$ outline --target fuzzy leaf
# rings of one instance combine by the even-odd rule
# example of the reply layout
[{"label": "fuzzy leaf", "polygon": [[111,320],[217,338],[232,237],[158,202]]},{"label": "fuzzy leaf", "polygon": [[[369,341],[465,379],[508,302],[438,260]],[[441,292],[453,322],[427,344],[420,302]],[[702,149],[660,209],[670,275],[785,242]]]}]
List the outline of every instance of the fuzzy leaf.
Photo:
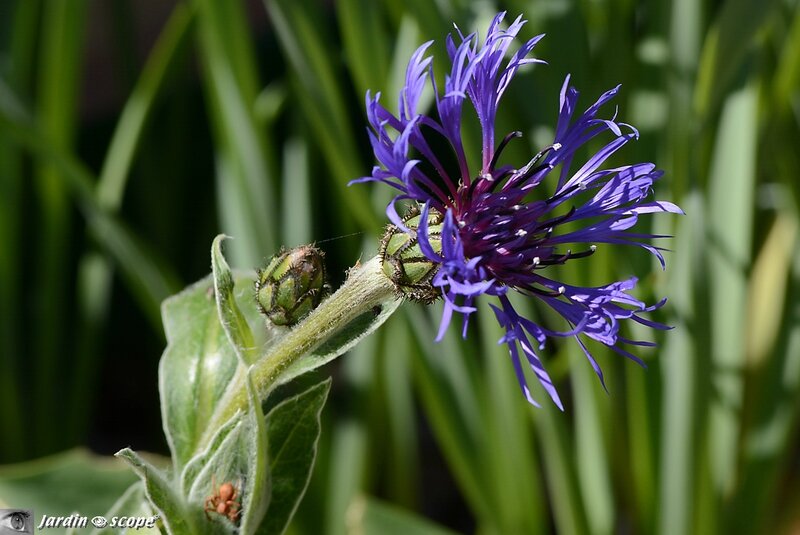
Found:
[{"label": "fuzzy leaf", "polygon": [[267,426],[259,399],[250,374],[248,374],[247,388],[250,401],[250,409],[246,418],[247,428],[242,445],[248,456],[246,486],[242,501],[243,515],[241,522],[241,533],[249,535],[255,532],[264,516],[271,498],[271,476],[269,462],[269,444]]},{"label": "fuzzy leaf", "polygon": [[198,529],[195,516],[190,514],[182,497],[176,494],[165,474],[160,470],[143,459],[128,448],[119,451],[116,456],[128,462],[143,482],[148,500],[159,511],[160,517],[169,533],[174,534],[189,535],[202,532]]},{"label": "fuzzy leaf", "polygon": [[[239,364],[239,360],[227,334],[219,319],[212,276],[208,276],[165,301],[162,306],[162,315],[168,344],[161,359],[159,373],[162,415],[166,436],[171,449],[176,473],[180,473],[187,462],[196,453],[201,435],[205,431],[218,402],[226,390]],[[263,324],[252,297],[253,277],[235,272],[233,276],[234,285],[229,298],[231,303],[235,302],[241,317],[253,326]],[[263,346],[268,333],[263,327],[260,331],[248,328],[253,333],[254,345]]]},{"label": "fuzzy leaf", "polygon": [[182,489],[184,494],[188,494],[194,483],[203,469],[209,462],[211,458],[219,449],[228,436],[233,433],[237,434],[240,432],[241,418],[241,413],[237,412],[230,420],[219,429],[211,440],[208,446],[186,463],[181,476]]},{"label": "fuzzy leaf", "polygon": [[242,363],[246,365],[252,364],[257,354],[254,337],[246,318],[237,305],[234,293],[235,282],[230,268],[221,251],[221,244],[227,236],[219,234],[213,241],[211,252],[212,264],[217,310],[220,319],[228,338]]},{"label": "fuzzy leaf", "polygon": [[212,499],[218,495],[220,487],[226,483],[232,484],[236,493],[232,500],[240,504],[243,493],[243,488],[247,480],[246,476],[249,453],[241,446],[246,434],[245,425],[240,420],[220,443],[218,447],[208,458],[187,493],[187,499],[193,512],[200,520],[204,533],[211,532],[230,534],[239,532],[236,524],[224,515],[219,514],[212,509],[217,505]]},{"label": "fuzzy leaf", "polygon": [[331,380],[326,380],[298,395],[282,402],[271,410],[267,416],[267,433],[269,437],[271,494],[269,505],[263,522],[255,532],[259,535],[281,535],[286,529],[306,489],[315,460],[317,444],[321,429],[320,414],[328,395]]},{"label": "fuzzy leaf", "polygon": [[190,485],[185,488],[188,501],[195,504],[202,509],[205,505],[205,501],[216,493],[221,485],[228,482],[232,483],[240,495],[247,464],[247,457],[240,446],[244,428],[244,424],[240,420],[225,436],[219,443],[215,449],[209,450],[210,455],[205,458],[205,462]]}]

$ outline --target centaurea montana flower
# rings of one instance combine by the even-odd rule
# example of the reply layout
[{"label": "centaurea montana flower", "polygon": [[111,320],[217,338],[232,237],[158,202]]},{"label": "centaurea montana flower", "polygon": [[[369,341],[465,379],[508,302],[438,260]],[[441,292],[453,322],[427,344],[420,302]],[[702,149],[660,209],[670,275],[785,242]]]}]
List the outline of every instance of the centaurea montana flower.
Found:
[{"label": "centaurea montana flower", "polygon": [[[635,361],[643,363],[619,344],[653,345],[623,338],[619,331],[620,321],[628,319],[661,330],[668,327],[638,316],[662,306],[664,300],[650,307],[627,293],[637,284],[635,277],[599,287],[575,287],[550,278],[546,268],[593,254],[597,243],[636,245],[650,251],[665,265],[659,249],[642,241],[659,236],[630,232],[640,214],[659,212],[683,213],[675,204],[662,201],[646,201],[654,183],[664,174],[649,162],[604,169],[603,164],[624,145],[639,136],[635,128],[619,121],[598,118],[599,109],[616,95],[619,86],[606,92],[582,114],[576,114],[577,92],[566,77],[560,94],[560,109],[553,143],[520,168],[497,164],[506,143],[522,134],[514,131],[495,144],[495,117],[502,95],[521,66],[543,61],[528,57],[543,34],[531,39],[510,55],[510,46],[525,22],[519,17],[502,30],[503,12],[495,16],[481,45],[474,34],[449,36],[446,43],[452,66],[440,96],[432,74],[432,58],[424,56],[431,42],[424,43],[410,59],[396,117],[379,103],[380,94],[366,96],[370,141],[379,165],[374,168],[371,175],[352,182],[380,181],[400,191],[386,209],[393,224],[417,239],[419,249],[438,269],[430,282],[442,292],[444,309],[437,340],[441,340],[455,311],[463,315],[463,336],[479,295],[495,296],[500,303],[490,305],[506,333],[499,342],[507,344],[522,392],[535,406],[522,367],[522,356],[558,408],[564,408],[530,338],[543,350],[547,337],[574,337],[603,383],[602,371],[581,337],[590,338]],[[510,289],[538,298],[565,319],[570,328],[563,332],[551,331],[519,315],[507,296]],[[462,110],[468,100],[475,110],[482,132],[482,158],[479,172],[471,172],[461,136]],[[596,136],[609,132],[613,138],[575,171],[572,164],[577,151]],[[412,200],[422,205],[417,229],[407,228],[394,206],[399,200]],[[429,139],[437,135],[448,141],[458,165],[455,172],[442,164],[443,157],[432,149]],[[420,113],[419,100],[429,79],[433,87],[437,118]],[[538,193],[552,172],[554,189],[546,200],[531,200],[533,190]],[[435,232],[430,231],[429,214],[443,216]],[[578,253],[561,249],[565,244],[585,244]]]}]

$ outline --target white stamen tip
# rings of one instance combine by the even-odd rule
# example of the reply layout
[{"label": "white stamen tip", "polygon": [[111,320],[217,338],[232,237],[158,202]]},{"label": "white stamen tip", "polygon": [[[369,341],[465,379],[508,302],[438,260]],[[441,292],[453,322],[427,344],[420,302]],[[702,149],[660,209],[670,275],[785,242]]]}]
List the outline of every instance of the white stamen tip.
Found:
[{"label": "white stamen tip", "polygon": [[585,190],[587,186],[586,185],[584,182],[579,182],[578,184],[578,188],[581,190]]},{"label": "white stamen tip", "polygon": [[498,253],[499,253],[503,255],[508,254],[509,251],[505,248],[504,247],[500,247],[497,249]]},{"label": "white stamen tip", "polygon": [[466,225],[467,224],[463,221],[459,220],[458,223],[459,228],[464,228]]},{"label": "white stamen tip", "polygon": [[494,178],[492,174],[490,173],[484,173],[481,177],[486,180],[490,182],[494,181]]},{"label": "white stamen tip", "polygon": [[539,264],[540,262],[540,258],[538,257],[534,257],[532,260],[533,265],[535,266]]},{"label": "white stamen tip", "polygon": [[523,229],[519,229],[516,233],[517,236],[522,237],[527,235],[527,231],[526,231]]},{"label": "white stamen tip", "polygon": [[596,251],[597,247],[596,245],[591,245],[590,248],[591,251],[594,252]]},{"label": "white stamen tip", "polygon": [[565,286],[560,286],[558,289],[558,293],[560,294],[564,294],[566,289],[565,290]]},{"label": "white stamen tip", "polygon": [[512,210],[516,211],[520,211],[518,210],[522,209],[522,205],[517,204],[512,206]]},{"label": "white stamen tip", "polygon": [[552,147],[553,150],[556,151],[561,149],[562,148],[562,144],[560,143],[554,143]]}]

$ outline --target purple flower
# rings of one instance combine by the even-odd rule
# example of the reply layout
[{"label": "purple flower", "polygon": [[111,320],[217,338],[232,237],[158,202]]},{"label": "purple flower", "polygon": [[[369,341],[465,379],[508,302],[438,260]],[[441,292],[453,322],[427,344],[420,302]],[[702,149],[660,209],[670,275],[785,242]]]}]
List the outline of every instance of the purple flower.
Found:
[{"label": "purple flower", "polygon": [[[561,91],[559,115],[553,142],[520,168],[498,164],[505,145],[522,133],[512,132],[496,142],[495,117],[502,95],[521,66],[542,61],[528,57],[542,36],[533,37],[512,54],[509,48],[525,22],[519,17],[502,30],[503,12],[495,16],[482,43],[473,35],[448,36],[446,44],[452,65],[441,92],[432,77],[432,58],[424,56],[431,42],[423,44],[410,59],[396,117],[380,104],[380,94],[366,96],[370,141],[379,164],[370,175],[352,182],[380,181],[400,191],[386,209],[391,222],[418,238],[419,248],[427,259],[440,265],[432,281],[444,297],[444,310],[437,340],[442,338],[455,312],[463,316],[462,335],[466,335],[469,316],[476,311],[475,298],[481,295],[495,296],[500,303],[491,306],[506,334],[499,341],[507,345],[521,387],[528,401],[536,405],[522,370],[525,360],[554,403],[564,408],[539,356],[548,337],[574,337],[603,383],[602,371],[582,340],[588,337],[641,364],[622,344],[653,345],[623,338],[619,332],[619,321],[629,319],[656,329],[668,328],[638,316],[662,305],[663,301],[651,307],[629,295],[637,280],[633,278],[599,287],[575,287],[553,279],[549,267],[592,255],[598,244],[629,244],[647,249],[665,265],[659,248],[644,242],[656,236],[631,231],[641,214],[656,212],[683,213],[674,203],[648,200],[654,182],[664,173],[648,162],[605,169],[605,162],[628,142],[639,137],[636,129],[625,123],[598,117],[601,107],[613,99],[620,87],[609,90],[581,114],[576,112],[578,93],[566,77]],[[568,329],[553,332],[517,314],[507,295],[510,289],[539,299],[565,319]],[[481,169],[471,171],[461,136],[461,117],[468,101],[477,115],[482,133]],[[397,213],[396,202],[409,199],[423,205],[418,229],[407,229]],[[572,163],[578,149],[602,133],[611,140],[583,164]],[[427,216],[432,209],[444,214],[440,251],[433,247]],[[434,88],[436,115],[424,115],[417,107],[428,80]],[[443,153],[433,150],[432,141],[446,141],[451,148]],[[458,165],[445,165],[453,156]]]}]

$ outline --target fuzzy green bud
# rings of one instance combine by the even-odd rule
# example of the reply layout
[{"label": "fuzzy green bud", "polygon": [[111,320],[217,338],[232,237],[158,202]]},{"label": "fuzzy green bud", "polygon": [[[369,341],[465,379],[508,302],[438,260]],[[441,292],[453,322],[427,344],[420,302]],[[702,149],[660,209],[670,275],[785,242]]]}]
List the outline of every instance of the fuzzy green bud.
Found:
[{"label": "fuzzy green bud", "polygon": [[301,246],[286,251],[282,251],[273,257],[265,268],[258,271],[257,279],[255,283],[256,301],[261,312],[275,325],[284,326],[294,325],[320,304],[327,292],[325,281],[324,254],[318,249],[312,246]]},{"label": "fuzzy green bud", "polygon": [[[432,285],[432,280],[440,265],[428,259],[420,249],[416,233],[421,217],[420,207],[412,206],[402,219],[407,228],[415,232],[413,236],[394,225],[388,225],[382,241],[379,255],[381,259],[383,272],[393,283],[397,292],[410,299],[427,303],[435,301],[442,293]],[[428,215],[428,236],[431,247],[436,251],[441,251],[441,233],[444,216],[432,207]]]}]

